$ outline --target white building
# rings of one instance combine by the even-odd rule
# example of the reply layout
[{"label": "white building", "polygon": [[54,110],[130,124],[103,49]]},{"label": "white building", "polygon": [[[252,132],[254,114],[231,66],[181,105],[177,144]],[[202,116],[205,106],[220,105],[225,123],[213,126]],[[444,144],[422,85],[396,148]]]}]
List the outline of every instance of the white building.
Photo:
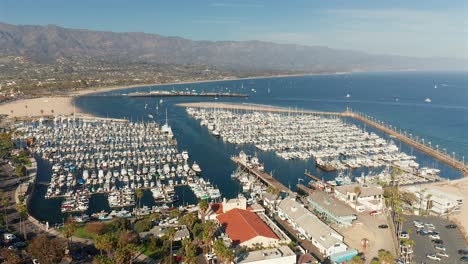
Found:
[{"label": "white building", "polygon": [[428,210],[428,212],[437,215],[444,215],[459,212],[463,203],[463,197],[461,197],[451,193],[446,193],[434,188],[427,188],[419,186],[410,186],[403,189],[411,193],[415,194],[418,200],[415,204],[419,204],[422,211]]},{"label": "white building", "polygon": [[298,203],[295,199],[287,198],[280,202],[277,208],[279,217],[286,220],[307,239],[311,240],[312,244],[325,256],[329,256],[336,253],[346,251],[348,247],[343,241],[343,236],[319,219],[311,212],[304,208],[302,204]]},{"label": "white building", "polygon": [[287,246],[281,246],[280,248],[270,249],[266,249],[254,251],[247,252],[238,256],[235,261],[235,263],[244,264],[296,264],[296,254]]},{"label": "white building", "polygon": [[[384,206],[384,200],[383,196],[384,192],[383,188],[379,185],[361,184],[352,184],[348,185],[344,185],[335,187],[334,190],[335,197],[345,202],[350,206],[355,209],[359,212],[379,210],[382,210]],[[360,193],[356,193],[357,188],[359,189]]]}]

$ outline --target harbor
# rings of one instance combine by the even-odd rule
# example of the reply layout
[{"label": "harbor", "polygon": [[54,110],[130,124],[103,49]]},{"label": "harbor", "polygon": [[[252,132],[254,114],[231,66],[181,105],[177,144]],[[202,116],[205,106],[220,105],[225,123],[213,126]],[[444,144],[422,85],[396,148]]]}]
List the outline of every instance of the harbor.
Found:
[{"label": "harbor", "polygon": [[[303,116],[316,116],[328,117],[332,119],[343,118],[350,118],[366,124],[390,136],[395,138],[408,145],[461,172],[464,176],[468,176],[468,167],[465,163],[464,158],[460,160],[456,158],[455,153],[450,153],[437,146],[433,146],[430,142],[424,142],[424,139],[415,137],[409,137],[398,131],[396,127],[393,127],[380,121],[376,122],[369,117],[359,113],[354,112],[349,109],[343,112],[334,112],[314,111],[299,109],[275,107],[263,105],[222,103],[187,103],[177,104],[180,106],[192,109],[211,109],[210,111],[232,110],[235,114],[242,112],[247,113],[262,112],[283,114],[282,119],[292,115]],[[334,161],[328,162],[319,161],[321,167],[325,170],[335,170],[338,164]],[[427,173],[432,174],[432,170],[422,172],[423,178]],[[220,132],[214,129],[214,134],[216,135]]]},{"label": "harbor", "polygon": [[[222,138],[225,142],[240,145],[251,144],[255,146],[257,150],[265,152],[273,152],[278,156],[286,160],[300,159],[309,162],[314,162],[317,167],[326,172],[339,171],[333,182],[336,186],[354,181],[371,182],[377,183],[382,182],[388,183],[397,181],[403,185],[440,181],[440,172],[437,168],[421,167],[415,156],[409,155],[401,151],[392,140],[385,140],[376,134],[365,131],[353,124],[347,122],[341,116],[322,116],[315,114],[299,114],[246,111],[235,111],[223,109],[203,109],[187,108],[187,113],[200,122],[200,125],[206,127],[213,136]],[[360,168],[369,168],[369,174],[357,176],[351,174],[351,171]]]},{"label": "harbor", "polygon": [[[42,118],[38,122],[21,123],[17,130],[22,132],[15,140],[21,145],[27,145],[32,153],[50,167],[51,174],[46,177],[50,180],[37,182],[48,187],[44,199],[61,199],[60,209],[62,213],[81,213],[87,216],[94,215],[102,221],[112,217],[130,217],[136,214],[148,214],[171,206],[180,200],[174,189],[179,186],[187,186],[198,199],[218,200],[221,196],[221,192],[207,180],[201,178],[202,170],[196,162],[190,162],[188,151],[179,151],[170,126],[166,123],[162,126],[154,122],[123,122],[119,120],[68,117],[62,116],[50,120]],[[105,195],[108,206],[113,211],[99,212],[88,211],[93,195]],[[144,191],[150,192],[155,206],[140,206]]]}]

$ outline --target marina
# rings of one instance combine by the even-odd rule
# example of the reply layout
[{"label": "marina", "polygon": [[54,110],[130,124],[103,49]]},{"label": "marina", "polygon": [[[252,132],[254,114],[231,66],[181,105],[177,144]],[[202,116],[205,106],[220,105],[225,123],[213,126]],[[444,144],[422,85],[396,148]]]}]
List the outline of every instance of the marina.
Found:
[{"label": "marina", "polygon": [[47,184],[46,199],[62,198],[60,209],[62,213],[87,213],[92,195],[106,194],[109,208],[123,208],[119,211],[107,212],[116,217],[129,217],[133,215],[131,211],[124,210],[137,206],[135,213],[140,213],[142,190],[150,191],[156,205],[143,211],[155,211],[163,207],[179,201],[179,197],[175,193],[175,186],[188,186],[199,199],[208,199],[215,200],[221,198],[221,192],[207,180],[201,177],[202,170],[196,162],[190,162],[188,151],[179,152],[171,128],[167,122],[162,126],[154,122],[124,122],[102,119],[84,119],[63,116],[49,120],[45,119],[32,123],[23,123],[23,127],[18,127],[23,133],[17,140],[21,141],[27,140],[30,149],[36,157],[47,162],[51,168],[50,182]]},{"label": "marina", "polygon": [[[355,180],[381,181],[388,182],[397,180],[402,184],[411,184],[436,181],[442,180],[438,175],[440,171],[436,168],[422,167],[416,162],[416,157],[400,151],[393,141],[385,140],[374,133],[365,131],[339,116],[323,116],[316,114],[303,114],[279,113],[248,111],[235,111],[223,109],[211,109],[187,108],[187,113],[199,121],[201,126],[206,126],[213,136],[220,137],[226,142],[236,144],[253,144],[259,150],[266,152],[274,152],[278,156],[286,160],[299,159],[314,162],[317,167],[327,172],[336,170],[340,172],[335,180],[339,185],[345,181],[350,182],[353,177],[348,171],[363,167],[379,171],[376,175],[362,175]],[[392,172],[395,168],[400,172],[392,177]],[[345,175],[347,170],[350,175]]]},{"label": "marina", "polygon": [[[351,111],[349,108],[342,112],[329,112],[287,108],[278,107],[274,107],[266,105],[233,104],[211,103],[181,103],[180,106],[192,109],[207,109],[210,111],[231,110],[235,112],[254,112],[279,113],[289,116],[294,114],[299,115],[321,116],[326,117],[336,118],[340,117],[353,119],[373,127],[380,131],[401,141],[436,159],[461,172],[464,176],[468,176],[468,167],[465,162],[464,155],[462,159],[456,157],[454,151],[451,156],[450,153],[429,142],[424,142],[424,138],[412,137],[404,134],[395,127],[388,124],[385,124],[381,121],[374,120],[370,117],[361,113]],[[319,166],[326,171],[333,171],[340,165],[333,161],[329,162],[321,160],[317,162]],[[219,131],[214,130],[216,136]]]}]

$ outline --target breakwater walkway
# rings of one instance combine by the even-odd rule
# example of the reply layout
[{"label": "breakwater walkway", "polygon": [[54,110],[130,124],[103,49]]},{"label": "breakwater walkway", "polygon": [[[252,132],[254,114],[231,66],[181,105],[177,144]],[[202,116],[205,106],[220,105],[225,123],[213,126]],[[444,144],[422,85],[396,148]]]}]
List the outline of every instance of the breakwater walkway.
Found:
[{"label": "breakwater walkway", "polygon": [[396,138],[401,141],[442,162],[458,170],[463,173],[466,178],[468,175],[468,166],[462,161],[449,154],[442,152],[427,145],[414,139],[400,133],[394,128],[385,125],[371,120],[358,113],[350,111],[345,111],[340,114],[341,116],[348,117],[355,119],[375,128],[387,134]]},{"label": "breakwater walkway", "polygon": [[212,108],[225,109],[249,111],[260,111],[282,113],[309,114],[342,117],[348,117],[360,121],[385,133],[396,138],[401,141],[446,164],[461,172],[466,177],[468,177],[468,167],[464,160],[458,160],[455,156],[429,146],[422,141],[416,140],[398,132],[395,127],[389,126],[369,119],[361,114],[349,110],[342,112],[332,112],[316,111],[269,106],[267,105],[243,104],[206,102],[200,102],[198,103],[186,103],[178,104],[178,106],[200,108]]}]

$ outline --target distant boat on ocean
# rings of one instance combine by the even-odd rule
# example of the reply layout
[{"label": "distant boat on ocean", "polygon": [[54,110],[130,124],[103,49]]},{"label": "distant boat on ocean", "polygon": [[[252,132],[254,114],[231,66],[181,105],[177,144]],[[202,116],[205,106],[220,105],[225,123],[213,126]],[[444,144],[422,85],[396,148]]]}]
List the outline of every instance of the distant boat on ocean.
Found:
[{"label": "distant boat on ocean", "polygon": [[351,96],[352,95],[348,94],[347,93],[346,98],[350,98]]},{"label": "distant boat on ocean", "polygon": [[435,85],[434,88],[437,89],[437,85]]},{"label": "distant boat on ocean", "polygon": [[433,101],[429,98],[426,98],[424,101],[428,103],[431,103]]},{"label": "distant boat on ocean", "polygon": [[148,117],[152,119],[154,118],[153,115],[149,114]]}]

